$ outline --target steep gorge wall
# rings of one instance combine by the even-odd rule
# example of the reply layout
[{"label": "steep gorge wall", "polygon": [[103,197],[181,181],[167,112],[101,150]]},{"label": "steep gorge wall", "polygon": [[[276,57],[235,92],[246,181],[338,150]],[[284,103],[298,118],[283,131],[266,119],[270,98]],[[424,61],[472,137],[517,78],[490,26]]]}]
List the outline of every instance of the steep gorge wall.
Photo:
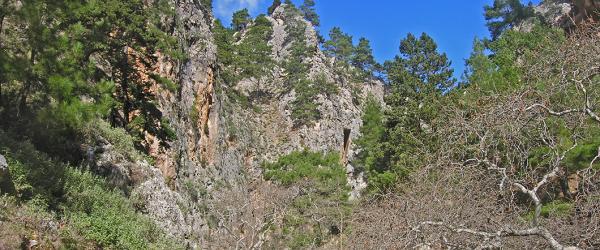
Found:
[{"label": "steep gorge wall", "polygon": [[[202,5],[202,1],[181,1],[172,1],[175,11],[174,17],[165,17],[164,22],[181,45],[187,59],[177,62],[159,54],[154,67],[146,70],[172,80],[178,86],[176,91],[167,89],[157,84],[151,90],[157,96],[158,107],[176,134],[176,140],[166,142],[147,136],[149,153],[155,159],[155,167],[144,162],[103,164],[116,159],[124,159],[108,147],[96,159],[96,165],[118,170],[114,176],[133,186],[131,195],[140,211],[146,214],[170,234],[184,241],[190,248],[198,248],[204,245],[212,231],[208,207],[219,193],[232,189],[241,190],[248,199],[262,198],[260,185],[271,185],[262,179],[261,164],[266,161],[272,161],[293,151],[306,149],[324,152],[339,151],[344,164],[352,162],[355,150],[351,142],[359,136],[363,106],[356,99],[356,95],[363,99],[370,93],[382,101],[384,88],[382,82],[374,79],[367,82],[356,82],[335,70],[332,59],[319,50],[304,60],[310,67],[309,78],[313,79],[320,74],[325,75],[328,81],[338,86],[341,91],[332,95],[321,93],[313,101],[319,104],[320,118],[311,125],[296,126],[291,116],[290,104],[296,97],[296,93],[283,91],[285,70],[278,65],[269,73],[272,77],[258,85],[256,79],[244,79],[236,83],[223,83],[219,76],[220,67],[217,63],[216,46],[213,40],[212,27],[213,18],[210,8]],[[282,5],[268,18],[273,26],[274,33],[270,43],[273,48],[272,58],[279,63],[290,56],[285,27],[289,21]],[[249,93],[256,90],[279,93],[257,104],[257,109],[244,108],[228,98],[226,88],[233,88],[242,93]],[[306,24],[306,40],[310,47],[318,48],[317,34],[312,25],[300,17],[294,17]],[[359,181],[353,181],[356,196],[364,183]],[[134,182],[132,173],[144,172]],[[348,165],[349,176],[353,176],[352,167]]]},{"label": "steep gorge wall", "polygon": [[[367,79],[363,81],[357,81],[337,70],[333,63],[333,58],[328,57],[319,49],[317,33],[311,23],[305,20],[300,16],[291,16],[286,14],[285,4],[279,7],[267,18],[272,24],[273,34],[269,43],[272,47],[271,57],[277,64],[264,79],[243,79],[236,83],[230,83],[236,90],[242,93],[251,93],[258,90],[269,93],[272,98],[255,104],[259,111],[228,104],[229,109],[224,113],[224,126],[228,126],[227,133],[237,131],[235,143],[230,143],[230,147],[235,148],[248,156],[244,166],[260,178],[260,164],[264,161],[275,161],[278,157],[288,154],[293,151],[306,149],[322,152],[340,152],[344,164],[349,163],[353,160],[356,150],[352,141],[358,137],[360,128],[362,124],[362,102],[370,93],[383,104],[384,87],[382,81],[375,79]],[[310,66],[308,77],[313,80],[320,75],[324,75],[328,81],[334,84],[340,89],[337,94],[321,93],[312,101],[318,104],[321,117],[314,124],[297,127],[291,115],[291,103],[296,97],[295,91],[285,92],[285,80],[286,72],[280,64],[290,56],[291,43],[286,32],[286,25],[294,21],[304,22],[306,27],[305,34],[308,48],[317,48],[314,54],[303,60]],[[347,166],[351,175],[352,167]]]}]

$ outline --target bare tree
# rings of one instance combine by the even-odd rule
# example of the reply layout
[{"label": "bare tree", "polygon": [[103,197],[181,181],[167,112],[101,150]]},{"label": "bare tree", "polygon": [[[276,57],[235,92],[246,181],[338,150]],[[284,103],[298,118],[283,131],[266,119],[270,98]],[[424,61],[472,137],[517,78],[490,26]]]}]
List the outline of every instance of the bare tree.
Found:
[{"label": "bare tree", "polygon": [[[437,133],[444,134],[441,149],[434,155],[423,155],[429,164],[411,176],[410,182],[399,185],[400,194],[389,195],[369,201],[355,213],[351,226],[353,230],[348,239],[355,248],[472,248],[476,249],[505,248],[513,249],[532,248],[572,249],[600,247],[600,177],[597,173],[600,160],[600,148],[593,150],[593,156],[576,154],[585,146],[588,150],[600,127],[598,115],[600,80],[600,28],[589,24],[573,34],[564,42],[555,47],[539,48],[534,59],[521,65],[525,72],[525,83],[521,89],[507,93],[480,97],[474,106],[447,105],[442,112],[447,115],[436,122],[443,124]],[[573,167],[574,159],[585,164]]]},{"label": "bare tree", "polygon": [[281,224],[282,218],[285,214],[290,201],[294,195],[294,190],[290,190],[282,188],[270,183],[258,180],[257,182],[249,184],[250,190],[240,187],[233,187],[217,194],[209,203],[208,208],[208,216],[214,223],[211,231],[207,236],[207,241],[211,248],[222,249],[262,249],[264,244],[270,240],[270,236],[275,226]]}]

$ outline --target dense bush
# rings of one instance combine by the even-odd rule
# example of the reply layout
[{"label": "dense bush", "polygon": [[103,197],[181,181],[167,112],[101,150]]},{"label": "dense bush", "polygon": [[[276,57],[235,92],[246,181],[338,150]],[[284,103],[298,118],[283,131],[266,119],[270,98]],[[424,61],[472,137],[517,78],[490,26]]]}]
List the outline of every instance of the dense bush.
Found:
[{"label": "dense bush", "polygon": [[266,163],[262,166],[265,170],[265,179],[276,181],[284,185],[290,185],[299,181],[305,178],[317,180],[327,185],[337,185],[346,181],[345,171],[340,162],[339,156],[334,153],[324,154],[305,150],[303,151],[296,151],[280,158],[277,162],[271,163]]},{"label": "dense bush", "polygon": [[85,238],[94,242],[100,247],[107,247],[121,249],[146,249],[151,248],[160,249],[166,247],[176,247],[152,221],[136,213],[130,201],[119,192],[110,188],[100,179],[87,172],[83,172],[73,169],[68,169],[65,177],[65,193],[63,197],[65,201],[61,203],[61,208],[68,222]]},{"label": "dense bush", "polygon": [[382,191],[387,190],[394,186],[397,179],[397,174],[388,169],[386,166],[385,152],[382,143],[385,131],[384,122],[384,113],[380,103],[375,98],[373,95],[369,95],[366,100],[363,110],[363,114],[362,119],[363,123],[360,130],[361,136],[355,141],[360,150],[356,162],[357,167],[361,167],[366,174],[368,182],[369,188],[376,191]]},{"label": "dense bush", "polygon": [[9,168],[16,191],[15,196],[17,201],[27,207],[35,206],[37,213],[44,214],[55,214],[57,218],[68,226],[64,232],[64,236],[58,235],[62,245],[92,244],[98,247],[126,249],[139,249],[171,247],[177,246],[167,238],[163,232],[147,218],[137,213],[128,199],[122,192],[109,187],[104,180],[70,166],[53,160],[43,153],[39,152],[28,142],[17,142],[4,132],[0,132],[0,153],[6,157],[9,164]]},{"label": "dense bush", "polygon": [[275,234],[274,245],[286,246],[294,249],[321,246],[334,236],[339,234],[345,229],[351,205],[348,201],[349,188],[347,184],[345,168],[340,163],[339,153],[330,153],[326,154],[304,150],[305,151],[296,151],[281,157],[276,162],[263,164],[266,179],[291,188],[299,188],[298,194],[293,199],[284,216],[281,232]]}]

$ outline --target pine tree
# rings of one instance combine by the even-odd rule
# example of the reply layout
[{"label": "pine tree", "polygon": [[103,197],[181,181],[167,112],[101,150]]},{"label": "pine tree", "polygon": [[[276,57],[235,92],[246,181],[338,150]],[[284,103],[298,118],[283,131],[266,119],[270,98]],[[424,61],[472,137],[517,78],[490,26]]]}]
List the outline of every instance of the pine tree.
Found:
[{"label": "pine tree", "polygon": [[[42,140],[55,141],[48,149],[57,148],[55,144],[70,144],[56,140],[66,138],[73,139],[73,131],[92,119],[106,116],[112,112],[113,124],[125,127],[129,127],[133,113],[140,114],[145,122],[140,124],[150,133],[160,134],[161,115],[154,105],[154,98],[145,87],[151,82],[142,82],[138,76],[134,66],[133,57],[144,54],[141,63],[153,64],[152,54],[159,50],[164,54],[178,58],[174,39],[161,30],[158,23],[161,15],[170,14],[166,1],[157,1],[151,6],[145,6],[141,0],[118,1],[114,0],[84,2],[76,4],[67,4],[55,1],[32,1],[21,1],[21,5],[11,17],[11,25],[19,25],[22,37],[14,39],[20,43],[11,44],[10,59],[6,61],[2,60],[2,85],[11,84],[11,92],[1,98],[16,103],[10,110],[3,110],[2,114],[3,120],[10,120],[16,123],[26,121],[28,128],[23,129],[42,144]],[[98,61],[103,62],[103,68],[98,67]]]},{"label": "pine tree", "polygon": [[369,185],[372,190],[384,190],[390,187],[396,179],[396,175],[387,168],[383,141],[385,133],[384,118],[384,113],[378,100],[370,93],[366,99],[362,119],[362,126],[360,129],[361,136],[356,140],[356,144],[360,149],[357,159],[358,166],[363,167],[367,175]]},{"label": "pine tree", "polygon": [[454,81],[452,78],[453,71],[450,66],[450,62],[445,54],[438,53],[437,49],[437,45],[433,39],[424,32],[419,38],[409,33],[405,39],[401,41],[400,50],[400,55],[395,57],[393,61],[386,62],[386,68],[391,84],[396,85],[400,84],[404,86],[413,94],[440,94],[445,90],[454,85]]},{"label": "pine tree", "polygon": [[304,18],[310,22],[316,27],[320,26],[320,19],[315,9],[315,1],[313,0],[304,0],[303,4],[300,6],[300,10],[301,10],[304,16]]},{"label": "pine tree", "polygon": [[365,38],[359,38],[359,42],[354,51],[352,58],[352,65],[357,68],[362,70],[368,75],[373,75],[374,71],[378,71],[381,66],[375,61],[370,44],[369,40]]},{"label": "pine tree", "polygon": [[235,61],[236,66],[239,68],[242,77],[254,77],[259,79],[263,76],[270,70],[273,63],[271,57],[272,49],[267,42],[271,38],[273,31],[271,23],[264,15],[260,15],[255,20],[252,26],[248,28],[244,38],[235,48],[237,53]]},{"label": "pine tree", "polygon": [[214,35],[215,42],[217,46],[217,55],[219,62],[225,65],[229,65],[233,64],[234,56],[233,33],[232,29],[225,28],[219,19],[215,20],[214,29],[213,35]]},{"label": "pine tree", "polygon": [[329,56],[336,58],[338,62],[342,63],[344,65],[348,65],[351,61],[354,50],[354,48],[351,36],[345,33],[338,27],[333,27],[329,34],[330,40],[326,41],[324,45],[324,52]]},{"label": "pine tree", "polygon": [[386,98],[386,103],[391,107],[386,113],[386,132],[387,138],[386,145],[386,153],[389,158],[389,165],[393,171],[401,176],[405,175],[418,165],[420,160],[418,152],[433,150],[436,144],[432,132],[432,123],[437,115],[440,99],[444,91],[454,85],[455,81],[452,77],[453,71],[450,67],[450,63],[445,54],[438,53],[436,43],[424,32],[419,39],[410,33],[400,44],[400,54],[392,61],[385,62],[385,66],[389,81],[391,92]]},{"label": "pine tree", "polygon": [[281,0],[274,0],[272,4],[268,9],[268,14],[271,15],[272,15],[276,8],[280,6],[281,4]]},{"label": "pine tree", "polygon": [[245,8],[234,13],[232,17],[232,23],[231,25],[234,31],[240,31],[243,29],[251,22],[251,18],[248,9]]},{"label": "pine tree", "polygon": [[493,39],[495,39],[499,37],[501,33],[508,29],[513,27],[528,18],[534,16],[533,6],[531,2],[527,5],[522,4],[520,0],[495,0],[492,6],[488,5],[484,6],[484,13],[488,28],[491,34]]}]

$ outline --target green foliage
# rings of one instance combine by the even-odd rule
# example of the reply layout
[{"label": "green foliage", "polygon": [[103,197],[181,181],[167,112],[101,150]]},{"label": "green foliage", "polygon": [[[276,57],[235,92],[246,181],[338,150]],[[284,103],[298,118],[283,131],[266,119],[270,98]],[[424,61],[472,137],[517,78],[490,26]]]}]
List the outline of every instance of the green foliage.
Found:
[{"label": "green foliage", "polygon": [[395,57],[394,60],[386,62],[385,65],[389,80],[393,88],[412,97],[422,95],[430,95],[439,94],[448,88],[453,86],[455,81],[452,77],[453,71],[450,66],[450,62],[445,53],[440,54],[437,50],[437,45],[433,39],[425,33],[418,38],[412,34],[408,34],[406,38],[401,41],[400,48],[400,55]]},{"label": "green foliage", "polygon": [[[556,136],[557,148],[561,151],[568,151],[565,156],[562,162],[567,170],[571,173],[587,168],[592,167],[596,169],[600,168],[600,161],[596,161],[591,167],[590,163],[598,154],[598,150],[600,147],[600,128],[596,127],[587,128],[582,131],[578,128],[568,128],[564,121],[555,117],[551,117],[546,119],[547,128],[549,132]],[[529,153],[528,161],[532,167],[539,167],[552,168],[553,152],[551,148],[547,146],[535,148]],[[582,138],[578,140],[576,146],[572,138],[575,133]]]},{"label": "green foliage", "polygon": [[320,26],[320,19],[315,9],[315,1],[313,0],[304,0],[303,4],[300,6],[300,10],[301,10],[303,14],[305,19],[312,23],[313,26]]},{"label": "green foliage", "polygon": [[246,27],[252,20],[250,15],[248,9],[244,8],[244,9],[238,11],[234,13],[233,13],[231,26],[234,31],[240,31]]},{"label": "green foliage", "polygon": [[273,14],[273,13],[277,7],[279,7],[281,4],[281,0],[274,0],[272,4],[268,9],[268,13],[269,15]]},{"label": "green foliage", "polygon": [[[539,25],[535,25],[531,32],[522,32],[510,30],[505,32],[503,36],[491,42],[482,41],[477,39],[474,42],[474,49],[466,63],[467,68],[466,72],[466,78],[469,84],[473,86],[477,90],[471,90],[479,92],[484,95],[488,95],[502,93],[518,89],[523,86],[523,66],[517,62],[532,60],[533,55],[537,54],[540,48],[545,48],[549,49],[562,43],[565,39],[563,32],[559,30]],[[488,48],[491,55],[485,54]]]},{"label": "green foliage", "polygon": [[[471,84],[475,84],[485,93],[489,94],[506,90],[518,82],[514,79],[506,79],[506,76],[513,76],[517,75],[511,70],[508,70],[504,67],[500,67],[494,63],[493,59],[486,55],[486,46],[484,41],[475,38],[473,45],[473,51],[470,56],[466,61],[467,70],[465,72],[467,83]],[[500,69],[504,71],[504,73],[499,73]]]},{"label": "green foliage", "polygon": [[565,40],[564,34],[561,30],[543,26],[541,25],[535,25],[531,32],[521,32],[512,30],[504,33],[503,37],[491,43],[489,47],[493,54],[492,60],[499,67],[504,78],[513,82],[519,77],[515,75],[520,73],[517,68],[519,61],[524,61],[531,60],[533,55],[538,53],[541,48],[550,49],[555,47]]},{"label": "green foliage", "polygon": [[177,93],[179,87],[176,83],[169,79],[165,77],[161,76],[157,74],[152,74],[149,76],[164,87],[172,92]]},{"label": "green foliage", "polygon": [[338,85],[336,83],[328,81],[327,77],[324,73],[320,73],[315,76],[313,87],[320,93],[326,96],[331,96],[339,94],[340,90]]},{"label": "green foliage", "polygon": [[352,54],[351,64],[355,67],[359,69],[363,72],[364,78],[367,78],[373,76],[374,72],[381,70],[381,66],[375,61],[370,43],[366,38],[360,38],[358,45],[354,49],[353,56]]},{"label": "green foliage", "polygon": [[400,176],[406,176],[411,170],[420,165],[423,158],[419,153],[424,152],[433,152],[437,144],[434,133],[433,123],[438,114],[443,92],[453,85],[455,81],[452,77],[453,71],[450,67],[450,63],[445,54],[437,53],[437,46],[431,37],[423,33],[419,39],[413,35],[409,34],[406,39],[401,41],[400,50],[401,55],[395,57],[394,61],[387,61],[385,65],[388,76],[391,92],[385,99],[390,108],[386,113],[386,138],[385,145],[386,155],[389,159],[388,168]]},{"label": "green foliage", "polygon": [[306,23],[298,21],[293,18],[295,9],[292,5],[285,13],[292,16],[288,20],[296,20],[289,23],[286,27],[287,39],[286,43],[291,43],[290,50],[291,54],[283,64],[287,74],[285,81],[289,91],[295,90],[295,98],[290,104],[295,126],[310,125],[316,120],[320,118],[319,104],[317,102],[317,96],[321,93],[328,96],[338,93],[337,85],[327,82],[325,75],[319,75],[313,80],[308,79],[308,74],[311,66],[303,60],[310,56],[315,52],[317,48],[309,48],[305,37]]},{"label": "green foliage", "polygon": [[295,89],[296,93],[295,99],[291,103],[292,115],[291,113],[292,118],[295,122],[295,126],[308,125],[314,121],[320,119],[321,115],[320,111],[318,110],[319,106],[316,102],[315,98],[318,94],[318,90],[317,90],[312,82],[308,80],[304,79],[296,83]]},{"label": "green foliage", "polygon": [[[253,78],[260,83],[268,74],[274,65],[274,62],[271,57],[272,49],[268,42],[271,38],[273,32],[272,25],[265,15],[259,15],[244,31],[243,39],[235,44],[234,30],[228,29],[222,26],[220,21],[215,21],[214,36],[217,47],[217,51],[218,61],[221,65],[218,74],[219,81],[223,82],[223,84],[234,84],[245,78]],[[244,108],[258,107],[252,104],[255,98],[261,98],[260,94],[248,96],[238,92],[233,88],[221,86],[221,89],[225,91],[230,100],[234,100]]]},{"label": "green foliage", "polygon": [[357,166],[363,167],[367,176],[368,184],[370,190],[381,192],[390,189],[397,179],[396,174],[392,172],[387,168],[383,141],[385,134],[384,113],[379,102],[375,98],[371,93],[366,100],[362,118],[363,123],[360,129],[361,135],[356,141],[356,145],[360,148],[357,159]]},{"label": "green foliage", "polygon": [[162,118],[160,124],[161,128],[161,132],[165,134],[164,135],[160,136],[166,138],[172,141],[177,139],[177,135],[176,133],[171,126],[169,120],[165,118]]},{"label": "green foliage", "polygon": [[158,227],[148,219],[137,214],[129,201],[116,191],[113,191],[106,187],[102,180],[87,173],[68,168],[65,177],[65,202],[61,205],[68,220],[86,239],[94,241],[100,247],[112,247],[120,249],[143,249],[169,246],[174,247],[164,236]]},{"label": "green foliage", "polygon": [[483,8],[485,12],[484,16],[487,21],[487,25],[493,39],[498,38],[504,31],[509,29],[529,18],[534,16],[534,10],[531,2],[526,6],[519,0],[495,0],[492,6],[487,5]]},{"label": "green foliage", "polygon": [[304,58],[310,55],[309,53],[309,49],[306,43],[305,33],[306,25],[301,22],[294,21],[286,26],[286,33],[288,34],[286,42],[291,43],[290,50],[291,56],[285,61],[283,66],[288,74],[287,81],[288,86],[293,87],[297,81],[307,78],[310,66],[304,62]]},{"label": "green foliage", "polygon": [[326,41],[323,46],[325,54],[332,57],[336,58],[336,62],[343,66],[349,65],[352,59],[354,48],[352,40],[352,36],[345,33],[338,27],[333,27],[329,34],[330,40]]},{"label": "green foliage", "polygon": [[291,102],[292,116],[295,122],[295,126],[308,125],[321,118],[321,114],[319,110],[319,106],[317,102],[318,95],[322,94],[326,96],[332,96],[339,93],[339,88],[335,83],[329,82],[324,74],[318,74],[314,80],[302,79],[299,82],[295,83],[294,89],[296,94],[295,99]]},{"label": "green foliage", "polygon": [[[80,9],[79,5],[62,6],[60,2],[46,1],[23,1],[21,7],[12,11],[5,16],[13,26],[9,28],[21,34],[3,37],[9,46],[3,48],[2,73],[0,79],[3,91],[0,100],[14,104],[2,109],[3,126],[27,127],[20,132],[57,141],[54,137],[61,137],[65,134],[72,134],[73,130],[90,119],[107,114],[112,106],[113,102],[111,95],[113,84],[105,79],[94,79],[95,66],[89,57],[91,52],[88,43],[94,41],[84,41],[86,30],[82,23],[73,23],[69,15]],[[97,80],[95,84],[87,84],[92,79]]]},{"label": "green foliage", "polygon": [[127,198],[122,195],[120,191],[109,188],[105,181],[89,173],[75,169],[68,165],[53,161],[46,155],[34,149],[32,144],[15,140],[0,130],[0,153],[7,157],[10,172],[14,179],[17,199],[36,207],[36,213],[54,212],[60,214],[70,228],[78,235],[92,242],[99,248],[140,249],[168,247],[178,247],[168,240],[163,232],[148,219],[136,213]]},{"label": "green foliage", "polygon": [[214,1],[210,0],[201,0],[202,6],[206,7],[208,9],[212,9],[213,4],[212,2]]},{"label": "green foliage", "polygon": [[[21,6],[4,17],[15,33],[5,37],[7,46],[2,48],[0,81],[2,85],[1,102],[8,102],[16,104],[3,107],[0,116],[7,123],[1,123],[4,129],[29,137],[39,149],[68,161],[76,162],[78,131],[89,121],[110,116],[114,126],[128,127],[130,114],[137,110],[143,114],[149,132],[157,135],[161,133],[159,123],[161,116],[156,107],[154,96],[147,89],[151,82],[143,82],[136,73],[136,64],[153,65],[152,55],[158,51],[179,60],[182,56],[175,39],[161,30],[160,17],[171,14],[168,1],[158,0],[147,6],[140,0],[119,1],[115,0],[68,3],[44,0],[40,1],[21,1]],[[154,78],[168,89],[174,90],[176,85],[161,78]],[[132,59],[139,56],[140,60]]]},{"label": "green foliage", "polygon": [[246,28],[244,38],[237,44],[235,44],[234,30],[228,29],[223,26],[219,20],[215,21],[214,37],[217,47],[217,54],[219,62],[224,66],[220,76],[227,83],[232,84],[244,78],[254,77],[258,79],[266,75],[273,65],[273,61],[270,56],[272,49],[268,44],[273,32],[271,23],[264,15],[260,15],[250,24],[251,20],[244,24],[242,28]]},{"label": "green foliage", "polygon": [[217,58],[219,62],[224,65],[230,65],[233,63],[234,59],[233,30],[225,28],[219,19],[215,20],[213,32],[215,43],[217,47]]},{"label": "green foliage", "polygon": [[[2,230],[0,230],[0,240],[7,249],[19,249],[24,248],[22,244],[24,239],[31,239],[35,238],[38,244],[36,247],[40,249],[90,249],[94,248],[93,242],[87,241],[75,232],[75,229],[69,224],[57,218],[56,213],[46,210],[46,205],[43,200],[35,199],[25,202],[19,201],[15,197],[5,195],[0,197],[0,219],[2,222]],[[49,227],[50,224],[61,225],[60,227]]]},{"label": "green foliage", "polygon": [[110,143],[116,151],[126,157],[131,161],[137,161],[146,160],[152,164],[153,160],[149,156],[142,153],[136,149],[136,139],[124,129],[111,127],[110,124],[102,120],[95,120],[86,124],[82,129],[83,138],[85,142],[94,145],[100,137]]},{"label": "green foliage", "polygon": [[314,179],[325,185],[336,185],[347,182],[344,168],[341,166],[338,154],[333,153],[325,154],[305,150],[303,151],[296,151],[282,157],[276,163],[266,163],[262,166],[265,170],[265,179],[276,181],[284,185],[288,186],[305,178]]},{"label": "green foliage", "polygon": [[57,201],[53,195],[61,193],[63,181],[62,177],[65,173],[66,165],[53,162],[46,156],[38,152],[31,143],[25,142],[20,142],[11,137],[3,131],[0,130],[0,154],[4,155],[7,159],[11,176],[16,190],[16,195],[19,199],[28,200],[36,196],[44,198],[46,203],[52,206],[56,206]]},{"label": "green foliage", "polygon": [[244,38],[239,45],[235,47],[236,54],[234,63],[239,69],[242,77],[255,77],[258,79],[268,73],[272,69],[273,63],[271,57],[272,47],[266,43],[271,39],[273,31],[271,23],[264,15],[260,15],[255,20],[252,26],[247,31]]},{"label": "green foliage", "polygon": [[[572,203],[561,201],[553,201],[551,202],[543,205],[541,211],[540,216],[547,218],[552,217],[563,217],[568,215],[571,214],[574,208],[574,204]],[[528,221],[532,221],[535,215],[535,211],[530,211],[524,218]]]},{"label": "green foliage", "polygon": [[340,159],[337,153],[322,154],[305,150],[293,152],[288,155],[280,157],[277,162],[263,164],[265,171],[265,178],[285,186],[297,186],[303,191],[294,198],[283,219],[282,240],[289,247],[294,249],[320,246],[330,237],[345,226],[341,221],[349,215],[351,206],[348,200],[349,187],[347,186],[345,169],[340,163]]},{"label": "green foliage", "polygon": [[[564,160],[565,164],[570,171],[575,171],[590,167],[590,164],[594,158],[598,155],[598,148],[600,148],[600,138],[597,134],[595,137],[586,138],[586,140],[582,142],[567,154]],[[596,170],[600,169],[600,161],[596,160],[592,166]]]},{"label": "green foliage", "polygon": [[375,72],[380,72],[382,68],[380,64],[375,61],[369,41],[365,38],[360,38],[357,47],[354,46],[352,36],[345,33],[338,27],[333,27],[329,34],[330,40],[324,42],[323,46],[323,50],[326,55],[336,58],[335,62],[336,70],[341,74],[350,75],[355,81],[363,81],[373,77]]}]

